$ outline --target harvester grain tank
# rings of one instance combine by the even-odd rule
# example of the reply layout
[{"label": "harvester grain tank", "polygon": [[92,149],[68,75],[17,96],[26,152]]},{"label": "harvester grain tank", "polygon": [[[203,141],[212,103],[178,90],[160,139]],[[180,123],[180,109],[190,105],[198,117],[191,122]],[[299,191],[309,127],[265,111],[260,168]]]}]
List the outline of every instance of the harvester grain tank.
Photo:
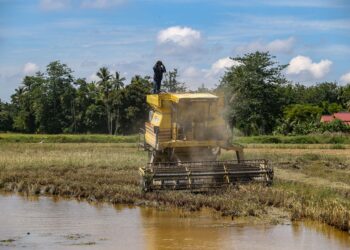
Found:
[{"label": "harvester grain tank", "polygon": [[[149,120],[142,131],[142,145],[149,155],[148,165],[139,169],[142,177],[142,186],[145,191],[171,189],[178,189],[201,190],[225,186],[242,182],[258,181],[270,184],[273,179],[273,171],[266,160],[245,160],[242,147],[229,143],[229,134],[221,114],[223,107],[222,99],[212,94],[206,93],[187,93],[183,94],[173,93],[162,93],[147,96],[147,102],[151,108]],[[222,149],[232,151],[236,155],[235,159],[223,161],[219,161],[218,158]]]}]

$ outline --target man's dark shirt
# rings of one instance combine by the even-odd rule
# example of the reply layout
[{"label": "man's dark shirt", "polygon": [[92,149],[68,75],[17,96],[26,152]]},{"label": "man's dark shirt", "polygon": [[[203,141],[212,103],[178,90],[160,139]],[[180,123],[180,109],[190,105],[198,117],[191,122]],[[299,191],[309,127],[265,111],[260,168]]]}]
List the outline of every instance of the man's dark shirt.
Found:
[{"label": "man's dark shirt", "polygon": [[167,72],[166,71],[166,69],[164,65],[156,65],[153,67],[154,73],[154,81],[156,82],[160,82],[162,81],[163,73]]}]

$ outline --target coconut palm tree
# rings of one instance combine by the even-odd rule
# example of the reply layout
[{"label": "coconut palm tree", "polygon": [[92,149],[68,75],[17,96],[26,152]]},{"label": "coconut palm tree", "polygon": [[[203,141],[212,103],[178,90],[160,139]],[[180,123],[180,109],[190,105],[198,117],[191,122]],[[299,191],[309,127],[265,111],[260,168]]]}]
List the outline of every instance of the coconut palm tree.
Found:
[{"label": "coconut palm tree", "polygon": [[111,82],[112,76],[109,71],[107,67],[103,67],[99,69],[99,70],[96,74],[100,79],[97,83],[99,86],[104,95],[104,97],[106,97],[108,98],[109,93],[111,90]]},{"label": "coconut palm tree", "polygon": [[115,73],[115,76],[112,77],[113,93],[113,105],[114,109],[115,127],[114,133],[116,136],[119,126],[120,116],[121,96],[121,92],[124,87],[124,83],[125,79],[124,77],[120,77],[120,74],[117,70]]},{"label": "coconut palm tree", "polygon": [[107,67],[103,67],[101,68],[100,68],[98,72],[95,74],[102,80],[99,82],[106,82],[110,80],[112,76],[109,71]]},{"label": "coconut palm tree", "polygon": [[116,75],[111,78],[113,79],[112,82],[116,90],[119,90],[123,88],[124,86],[124,81],[127,80],[123,77],[120,77],[120,73],[117,71],[116,70],[115,74]]},{"label": "coconut palm tree", "polygon": [[112,134],[113,129],[112,104],[111,96],[112,88],[112,76],[109,71],[107,67],[103,67],[99,69],[99,71],[95,74],[101,79],[97,82],[101,94],[100,97],[105,105],[107,117],[107,126],[109,134]]}]

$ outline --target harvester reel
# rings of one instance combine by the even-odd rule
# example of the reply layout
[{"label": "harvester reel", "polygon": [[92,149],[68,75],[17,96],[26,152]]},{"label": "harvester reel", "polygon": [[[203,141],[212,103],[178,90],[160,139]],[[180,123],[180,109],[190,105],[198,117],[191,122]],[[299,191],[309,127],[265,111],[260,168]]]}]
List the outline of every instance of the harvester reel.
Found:
[{"label": "harvester reel", "polygon": [[144,169],[143,186],[145,191],[158,190],[180,190],[203,191],[213,188],[218,188],[231,185],[235,185],[239,183],[245,183],[253,181],[265,183],[268,185],[272,183],[273,176],[273,172],[272,168],[268,166],[266,161],[262,160],[252,160],[250,161],[217,161],[195,162],[165,162],[151,163]]}]

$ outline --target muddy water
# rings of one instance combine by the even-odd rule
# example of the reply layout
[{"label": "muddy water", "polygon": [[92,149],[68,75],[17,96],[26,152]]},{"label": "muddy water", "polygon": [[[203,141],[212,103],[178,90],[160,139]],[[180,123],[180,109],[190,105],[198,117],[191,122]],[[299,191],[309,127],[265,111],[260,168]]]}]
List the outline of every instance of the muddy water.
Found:
[{"label": "muddy water", "polygon": [[36,198],[27,198],[15,195],[0,195],[0,249],[13,249],[17,248],[34,249],[241,249],[350,249],[350,235],[327,226],[313,223],[303,223],[284,225],[257,225],[253,226],[245,225],[238,225],[230,220],[216,219],[211,215],[202,213],[189,216],[181,216],[180,212],[159,211],[147,208],[120,206],[115,207],[107,204],[94,205],[73,200],[56,200],[48,197]]}]

